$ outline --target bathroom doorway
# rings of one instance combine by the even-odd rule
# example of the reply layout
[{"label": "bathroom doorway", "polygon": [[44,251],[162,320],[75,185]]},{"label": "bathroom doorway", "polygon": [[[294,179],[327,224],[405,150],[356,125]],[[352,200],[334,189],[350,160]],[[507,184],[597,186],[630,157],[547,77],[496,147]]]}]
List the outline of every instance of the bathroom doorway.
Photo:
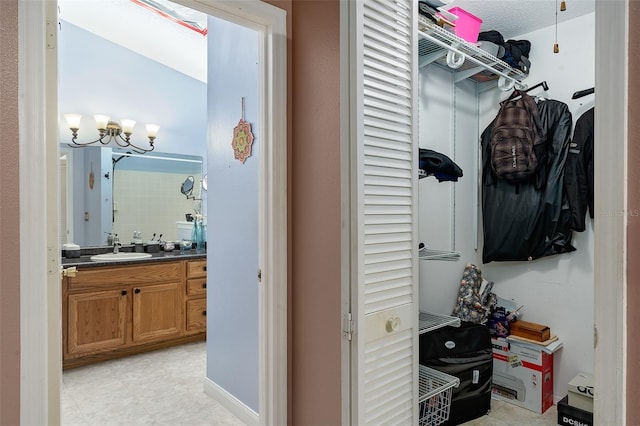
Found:
[{"label": "bathroom doorway", "polygon": [[[286,305],[286,166],[286,77],[286,32],[284,11],[258,1],[242,2],[242,9],[230,2],[209,1],[205,2],[186,2],[206,13],[254,29],[257,33],[258,49],[264,62],[260,64],[260,117],[263,155],[258,172],[260,191],[260,220],[259,263],[262,270],[262,285],[258,287],[260,340],[259,345],[259,374],[255,380],[259,390],[259,422],[269,424],[286,423],[286,310],[281,309]],[[25,424],[59,423],[60,345],[60,311],[58,213],[59,197],[57,117],[55,86],[56,75],[55,56],[55,31],[57,15],[54,6],[39,4],[25,7],[21,16],[21,26],[47,28],[47,46],[42,45],[42,39],[25,37],[26,51],[33,52],[26,63],[41,62],[43,67],[37,68],[41,76],[46,67],[46,85],[33,87],[35,97],[29,101],[42,106],[35,115],[46,125],[47,152],[43,154],[49,167],[33,178],[47,183],[46,190],[29,198],[27,204],[41,204],[40,213],[46,209],[49,220],[46,225],[49,242],[47,253],[35,253],[29,260],[35,265],[46,265],[48,280],[32,279],[24,273],[25,282],[41,282],[41,286],[25,292],[22,301],[33,308],[21,324],[22,336],[33,336],[23,340],[23,377],[21,388],[31,399],[30,409],[22,411]],[[34,277],[42,274],[43,268],[33,267]],[[47,340],[36,338],[46,329]],[[24,78],[38,78],[35,73]],[[42,387],[42,380],[46,380],[47,386]],[[43,179],[53,173],[55,177]]]}]

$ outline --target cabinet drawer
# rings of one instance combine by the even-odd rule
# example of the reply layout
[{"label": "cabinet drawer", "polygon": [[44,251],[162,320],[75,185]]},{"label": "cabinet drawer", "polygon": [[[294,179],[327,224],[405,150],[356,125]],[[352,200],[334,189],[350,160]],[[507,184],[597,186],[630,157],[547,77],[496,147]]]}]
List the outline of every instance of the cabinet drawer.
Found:
[{"label": "cabinet drawer", "polygon": [[187,332],[202,331],[206,329],[206,299],[197,299],[195,300],[191,300],[187,302]]},{"label": "cabinet drawer", "polygon": [[187,264],[187,278],[195,278],[206,277],[207,263],[206,259],[202,260],[194,261],[189,261]]},{"label": "cabinet drawer", "polygon": [[162,262],[158,263],[135,265],[131,265],[115,267],[97,267],[78,271],[76,277],[68,277],[69,291],[90,289],[101,290],[114,285],[139,285],[181,281],[182,277],[182,266],[180,262]]},{"label": "cabinet drawer", "polygon": [[203,278],[191,279],[187,280],[187,295],[194,297],[207,295],[206,294],[207,277]]}]

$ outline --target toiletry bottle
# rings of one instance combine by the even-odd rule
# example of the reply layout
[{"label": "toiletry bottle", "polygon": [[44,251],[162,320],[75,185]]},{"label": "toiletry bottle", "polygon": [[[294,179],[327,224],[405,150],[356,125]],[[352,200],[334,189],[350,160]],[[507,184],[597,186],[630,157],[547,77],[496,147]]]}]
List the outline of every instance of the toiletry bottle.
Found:
[{"label": "toiletry bottle", "polygon": [[197,246],[196,246],[198,255],[199,254],[203,254],[205,251],[205,240],[206,238],[203,223],[202,215],[198,215],[199,217],[197,221]]}]

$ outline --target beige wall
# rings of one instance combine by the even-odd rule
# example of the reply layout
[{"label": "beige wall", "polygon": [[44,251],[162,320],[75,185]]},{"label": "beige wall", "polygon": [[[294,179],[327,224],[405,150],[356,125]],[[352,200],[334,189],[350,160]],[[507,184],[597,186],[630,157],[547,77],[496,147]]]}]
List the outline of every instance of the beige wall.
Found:
[{"label": "beige wall", "polygon": [[341,421],[341,270],[340,151],[340,44],[339,13],[339,0],[293,1],[292,39],[293,43],[291,54],[292,62],[291,87],[292,102],[291,163],[291,268],[291,352],[290,424],[310,426],[340,425]]},{"label": "beige wall", "polygon": [[18,0],[1,0],[0,5],[0,235],[0,425],[19,425],[20,379],[20,316],[19,301],[20,286],[19,263],[20,265],[18,220],[19,208],[19,168],[18,145],[18,90],[18,37],[17,32]]},{"label": "beige wall", "polygon": [[[628,302],[627,319],[628,324],[627,341],[628,348],[627,379],[627,424],[632,425],[640,424],[640,406],[635,388],[640,381],[640,371],[639,367],[640,353],[640,310],[638,306],[640,299],[640,237],[640,217],[628,214],[627,275],[627,298]],[[628,147],[628,187],[627,191],[629,211],[634,212],[640,211],[640,119],[640,81],[637,72],[640,66],[640,26],[632,24],[636,19],[640,19],[640,2],[634,1],[629,1],[629,68]]]}]

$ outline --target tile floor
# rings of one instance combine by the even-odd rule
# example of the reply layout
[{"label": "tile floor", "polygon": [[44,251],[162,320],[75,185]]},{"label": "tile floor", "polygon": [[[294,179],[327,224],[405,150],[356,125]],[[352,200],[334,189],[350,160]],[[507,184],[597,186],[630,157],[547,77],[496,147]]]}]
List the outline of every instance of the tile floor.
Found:
[{"label": "tile floor", "polygon": [[[208,425],[245,426],[242,422],[203,391],[203,383],[206,365],[206,346],[204,342],[199,342],[64,371],[61,397],[62,425],[67,426],[155,425],[186,426]],[[557,413],[555,405],[540,415],[505,402],[492,400],[492,409],[489,415],[467,422],[465,426],[549,426],[557,424]]]},{"label": "tile floor", "polygon": [[204,342],[199,342],[64,371],[61,398],[62,424],[84,426],[139,425],[160,425],[183,426],[209,425],[244,426],[237,418],[213,399],[204,393],[203,387],[206,365],[206,347]]},{"label": "tile floor", "polygon": [[487,415],[463,424],[466,426],[547,426],[557,425],[557,411],[555,405],[551,406],[545,413],[541,415],[506,402],[491,399],[491,412]]}]

